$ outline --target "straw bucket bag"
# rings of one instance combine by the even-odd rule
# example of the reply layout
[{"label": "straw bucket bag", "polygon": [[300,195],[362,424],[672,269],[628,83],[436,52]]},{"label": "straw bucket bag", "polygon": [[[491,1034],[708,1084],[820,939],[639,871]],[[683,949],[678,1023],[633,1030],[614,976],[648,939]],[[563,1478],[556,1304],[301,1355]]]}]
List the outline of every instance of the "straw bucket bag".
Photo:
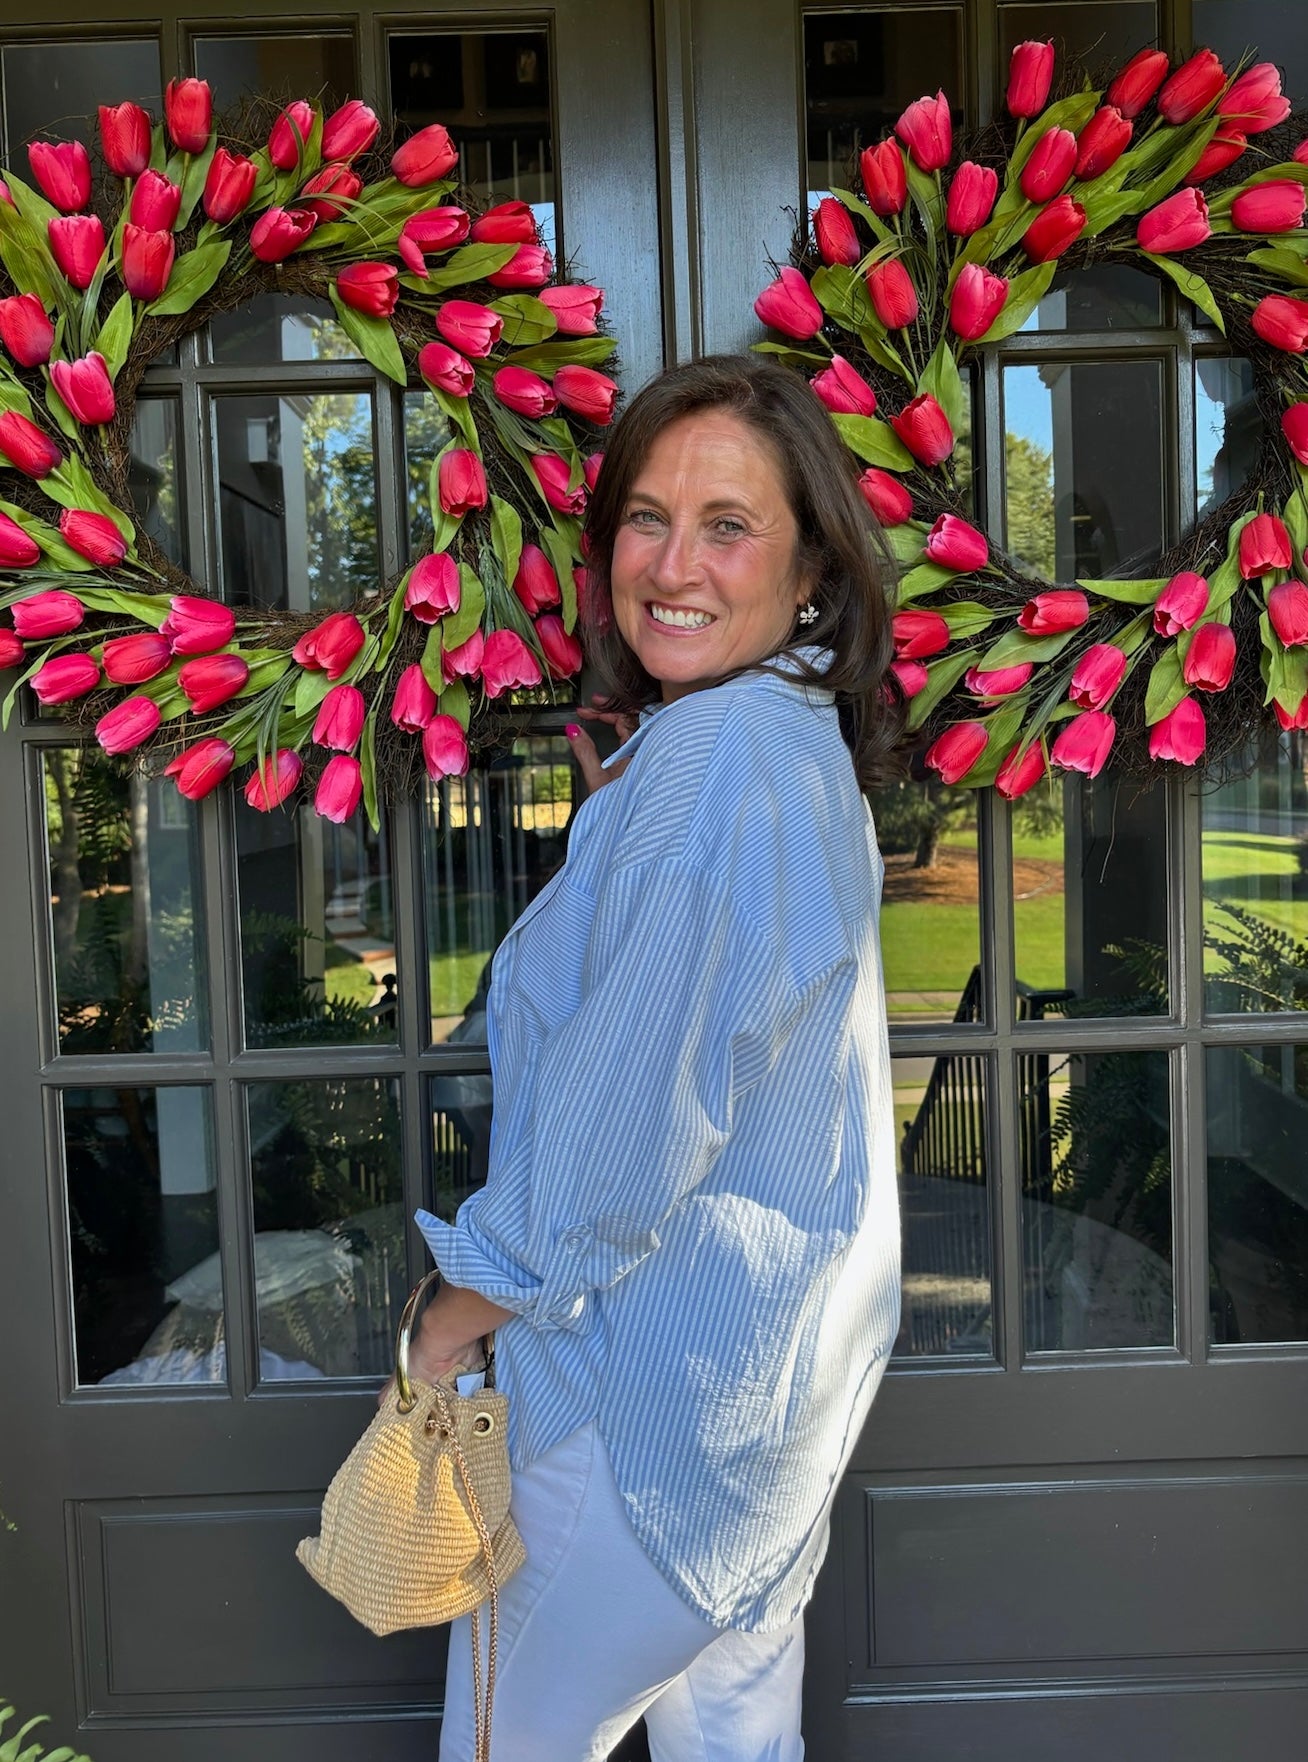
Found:
[{"label": "straw bucket bag", "polygon": [[[471,1611],[477,1762],[488,1762],[498,1629],[498,1589],[525,1560],[523,1544],[509,1513],[510,1476],[507,1446],[507,1398],[493,1388],[493,1350],[487,1353],[486,1387],[475,1395],[459,1396],[452,1376],[429,1386],[409,1380],[408,1353],[414,1316],[424,1291],[441,1277],[434,1271],[411,1293],[401,1317],[396,1346],[396,1386],[333,1479],[323,1501],[320,1536],[302,1539],[295,1553],[312,1577],[375,1634],[445,1623]],[[480,1647],[480,1604],[489,1602],[489,1648],[484,1683]]]}]

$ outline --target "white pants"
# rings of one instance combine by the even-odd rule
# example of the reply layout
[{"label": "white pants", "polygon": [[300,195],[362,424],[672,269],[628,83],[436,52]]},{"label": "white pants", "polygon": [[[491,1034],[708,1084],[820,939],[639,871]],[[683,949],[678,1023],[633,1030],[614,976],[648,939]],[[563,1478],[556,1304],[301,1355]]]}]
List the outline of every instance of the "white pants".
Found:
[{"label": "white pants", "polygon": [[[803,1617],[774,1634],[758,1635],[714,1627],[675,1592],[647,1557],[633,1531],[594,1423],[580,1428],[513,1479],[512,1511],[526,1545],[527,1562],[501,1592],[498,1661],[492,1728],[492,1762],[601,1762],[643,1714],[653,1762],[803,1762],[800,1713],[803,1660]],[[452,1626],[439,1762],[470,1762],[474,1753],[470,1617]],[[485,1650],[487,1613],[481,1622]]]}]

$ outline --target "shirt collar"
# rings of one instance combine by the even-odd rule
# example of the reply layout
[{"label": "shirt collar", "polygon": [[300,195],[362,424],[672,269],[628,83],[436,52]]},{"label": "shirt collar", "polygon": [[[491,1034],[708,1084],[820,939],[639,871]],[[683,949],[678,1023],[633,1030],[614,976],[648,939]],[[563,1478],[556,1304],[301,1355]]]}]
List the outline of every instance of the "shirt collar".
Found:
[{"label": "shirt collar", "polygon": [[[748,689],[767,688],[779,682],[804,684],[801,675],[787,666],[790,656],[782,654],[772,659],[769,671],[746,672],[726,684]],[[644,739],[657,716],[672,706],[661,702],[655,702],[640,710],[637,728],[602,764],[605,769],[631,757]],[[821,670],[832,661],[831,651],[818,645],[809,644],[797,647],[793,652],[796,657]],[[808,686],[816,702],[833,702],[834,694],[825,688]],[[673,703],[687,700],[677,698]]]}]

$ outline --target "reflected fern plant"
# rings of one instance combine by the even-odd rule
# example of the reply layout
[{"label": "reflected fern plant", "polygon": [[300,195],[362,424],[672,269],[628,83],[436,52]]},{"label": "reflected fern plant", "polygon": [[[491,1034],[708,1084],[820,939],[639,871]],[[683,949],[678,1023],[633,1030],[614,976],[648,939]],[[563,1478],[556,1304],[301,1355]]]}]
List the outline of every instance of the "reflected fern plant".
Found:
[{"label": "reflected fern plant", "polygon": [[1240,905],[1221,900],[1213,904],[1214,921],[1210,923],[1206,940],[1207,951],[1221,963],[1213,982],[1220,1010],[1232,1013],[1259,1013],[1308,1009],[1308,942]]},{"label": "reflected fern plant", "polygon": [[355,998],[329,993],[323,980],[305,972],[305,952],[308,944],[325,940],[294,918],[268,912],[248,912],[242,921],[247,1021],[250,1044],[262,1047],[313,1044],[355,1044],[392,1036],[393,1028],[382,1016]]}]

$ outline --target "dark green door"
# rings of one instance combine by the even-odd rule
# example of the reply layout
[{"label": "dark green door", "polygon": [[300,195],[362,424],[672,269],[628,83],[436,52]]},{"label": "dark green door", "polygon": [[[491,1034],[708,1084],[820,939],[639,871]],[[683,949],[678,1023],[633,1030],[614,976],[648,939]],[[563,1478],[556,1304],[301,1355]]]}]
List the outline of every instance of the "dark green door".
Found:
[{"label": "dark green door", "polygon": [[[11,814],[1,855],[6,1228],[0,1234],[0,1330],[5,1338],[0,1477],[0,1676],[3,1692],[101,1762],[158,1757],[432,1757],[442,1690],[444,1633],[372,1640],[293,1561],[295,1541],[315,1529],[323,1485],[369,1417],[402,1299],[426,1257],[408,1221],[419,1203],[451,1209],[484,1171],[489,1120],[484,968],[506,924],[561,858],[573,798],[560,708],[467,777],[431,786],[372,835],[360,815],[338,828],[308,812],[256,816],[235,791],[193,807],[30,714],[0,742],[0,792]],[[68,130],[99,102],[157,101],[163,79],[194,71],[211,80],[221,106],[250,91],[363,98],[413,124],[442,119],[464,149],[463,176],[490,198],[529,200],[559,255],[606,287],[632,382],[655,370],[663,353],[649,15],[640,4],[427,8],[404,19],[326,8],[301,21],[257,0],[238,16],[201,6],[164,28],[114,21],[102,6],[56,5],[57,29],[0,26],[9,152],[38,129]],[[423,396],[400,397],[355,356],[328,309],[268,297],[150,370],[137,407],[132,484],[157,540],[230,598],[330,611],[425,542],[406,484],[430,444]]]}]

